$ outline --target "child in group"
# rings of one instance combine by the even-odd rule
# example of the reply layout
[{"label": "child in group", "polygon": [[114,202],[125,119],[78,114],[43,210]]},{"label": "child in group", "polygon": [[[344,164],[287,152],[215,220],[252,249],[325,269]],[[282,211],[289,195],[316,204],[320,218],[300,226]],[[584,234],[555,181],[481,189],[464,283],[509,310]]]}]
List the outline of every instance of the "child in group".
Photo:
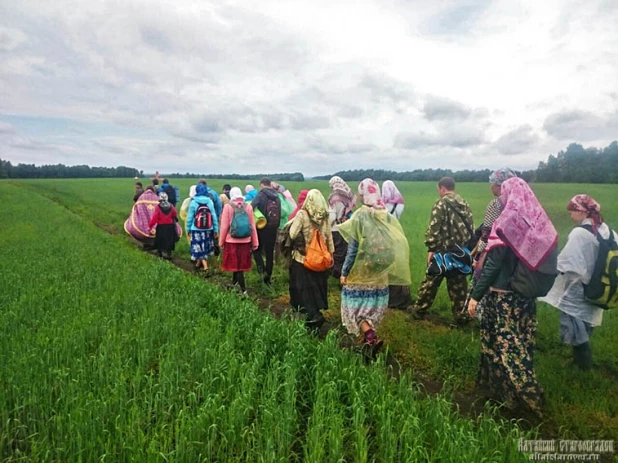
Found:
[{"label": "child in group", "polygon": [[159,194],[159,204],[156,206],[155,211],[149,222],[149,227],[155,234],[155,246],[160,256],[166,259],[171,259],[171,253],[175,248],[175,244],[178,239],[178,234],[176,229],[177,213],[175,207],[168,201],[168,197],[166,193]]}]

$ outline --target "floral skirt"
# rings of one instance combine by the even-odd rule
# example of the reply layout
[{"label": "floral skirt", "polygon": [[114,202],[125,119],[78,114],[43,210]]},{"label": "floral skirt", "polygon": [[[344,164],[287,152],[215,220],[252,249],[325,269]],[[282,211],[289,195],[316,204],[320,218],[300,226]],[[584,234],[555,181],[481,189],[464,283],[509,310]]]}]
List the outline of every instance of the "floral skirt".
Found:
[{"label": "floral skirt", "polygon": [[357,285],[345,285],[342,290],[341,314],[342,318],[342,322],[350,334],[359,335],[361,322],[366,321],[375,330],[381,322],[388,305],[389,299],[389,291],[388,286]]},{"label": "floral skirt", "polygon": [[505,293],[490,291],[485,297],[485,309],[480,325],[481,333],[481,359],[477,382],[480,392],[488,397],[504,402],[507,407],[522,405],[527,406],[532,411],[540,415],[543,393],[538,383],[533,367],[533,356],[536,328],[536,300],[511,292]]},{"label": "floral skirt", "polygon": [[195,261],[201,259],[205,259],[214,254],[215,245],[214,238],[214,234],[212,230],[206,230],[204,231],[191,231],[191,237],[190,248],[191,260]]}]

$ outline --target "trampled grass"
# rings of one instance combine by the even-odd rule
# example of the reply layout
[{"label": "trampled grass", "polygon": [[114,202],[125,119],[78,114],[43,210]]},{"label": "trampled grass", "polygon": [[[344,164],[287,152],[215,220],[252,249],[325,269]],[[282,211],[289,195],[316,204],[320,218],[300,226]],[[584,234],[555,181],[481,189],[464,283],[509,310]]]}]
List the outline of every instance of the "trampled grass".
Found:
[{"label": "trampled grass", "polygon": [[[578,372],[570,365],[571,351],[559,341],[558,312],[554,309],[539,303],[537,347],[535,357],[539,379],[546,392],[552,428],[563,438],[609,438],[618,440],[618,388],[615,383],[618,376],[618,325],[613,312],[607,312],[602,326],[596,329],[591,341],[595,366],[594,371],[586,374]],[[460,391],[472,392],[476,374],[479,341],[476,329],[456,330],[426,322],[409,322],[400,312],[387,314],[382,331],[392,351],[402,363],[435,379],[448,380]],[[16,194],[21,197],[40,193],[76,212],[91,222],[102,224],[112,230],[120,231],[132,204],[133,180],[58,180],[11,182],[19,187]],[[434,183],[402,183],[398,184],[406,199],[406,207],[401,221],[410,244],[413,295],[422,280],[425,268],[426,252],[423,241],[431,207],[437,196]],[[572,226],[565,208],[568,199],[578,193],[589,193],[601,202],[606,220],[618,229],[618,185],[541,184],[532,186],[557,227],[562,246]],[[484,209],[491,197],[487,184],[459,184],[457,190],[472,206],[477,224],[481,221]],[[287,292],[287,276],[283,270],[277,268],[274,288],[269,289],[259,286],[255,275],[249,274],[248,284],[264,296],[274,299]],[[443,287],[431,309],[446,319],[450,317],[450,302]],[[316,187],[328,194],[326,181],[308,181],[303,183],[284,183],[295,195],[301,189]],[[336,287],[332,285],[330,318],[338,318],[338,295]],[[189,178],[171,181],[180,186],[183,196],[194,181]],[[187,244],[181,241],[176,254],[188,258]],[[218,190],[225,181],[212,181],[212,187]],[[358,452],[362,453],[362,445],[358,444]],[[358,184],[351,181],[353,189]]]},{"label": "trampled grass", "polygon": [[419,461],[526,461],[517,450],[517,440],[522,434],[514,427],[485,416],[472,420],[455,415],[447,398],[423,396],[407,375],[396,381],[390,379],[381,363],[367,367],[354,355],[338,348],[334,335],[321,342],[308,335],[301,324],[277,320],[262,313],[250,302],[235,297],[133,247],[128,241],[98,229],[92,216],[84,218],[22,186],[3,182],[0,187],[3,200],[0,254],[4,267],[0,319],[0,457],[7,461]]}]

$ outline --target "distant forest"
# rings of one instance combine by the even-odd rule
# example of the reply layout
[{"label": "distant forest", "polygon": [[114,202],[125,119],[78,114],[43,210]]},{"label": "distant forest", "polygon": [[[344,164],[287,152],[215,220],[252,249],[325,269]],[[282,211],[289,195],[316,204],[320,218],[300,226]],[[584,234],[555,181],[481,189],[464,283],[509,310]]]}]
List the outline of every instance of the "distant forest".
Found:
[{"label": "distant forest", "polygon": [[[550,155],[546,162],[540,162],[536,170],[529,170],[517,173],[527,181],[547,183],[618,183],[618,142],[614,141],[605,148],[584,148],[581,144],[573,143],[556,155]],[[37,166],[33,164],[22,164],[12,165],[10,161],[0,159],[0,178],[103,178],[120,177],[124,178],[143,177],[144,171],[124,166],[112,167],[66,166],[62,164]],[[411,181],[436,181],[445,176],[453,176],[457,182],[487,182],[491,169],[454,171],[447,169],[417,169],[412,171],[398,172],[379,169],[364,169],[341,171],[334,173],[347,181],[359,181],[368,177],[378,180]],[[176,173],[161,175],[170,178],[174,177],[243,180],[255,180],[265,176],[278,181],[296,181],[301,182],[306,180],[301,172],[290,173],[242,175],[238,174],[187,174]],[[329,180],[332,175],[325,175],[313,178]]]}]

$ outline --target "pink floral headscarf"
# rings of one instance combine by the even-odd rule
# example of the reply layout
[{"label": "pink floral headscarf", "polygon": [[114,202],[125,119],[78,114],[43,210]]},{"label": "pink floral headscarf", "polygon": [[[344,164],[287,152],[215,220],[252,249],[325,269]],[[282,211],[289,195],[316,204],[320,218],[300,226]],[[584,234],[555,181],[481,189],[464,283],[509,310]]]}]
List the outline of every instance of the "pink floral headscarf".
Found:
[{"label": "pink floral headscarf", "polygon": [[383,183],[382,190],[382,198],[385,204],[404,204],[404,200],[403,197],[393,181],[388,180]]},{"label": "pink floral headscarf", "polygon": [[378,184],[372,179],[366,178],[359,184],[358,191],[362,201],[364,205],[371,207],[375,209],[385,209],[384,201],[382,199],[380,192],[380,188]]},{"label": "pink floral headscarf", "polygon": [[329,181],[329,186],[332,191],[328,198],[328,204],[333,207],[336,202],[340,202],[345,205],[344,215],[353,210],[356,205],[356,196],[342,178],[338,176],[333,176]]},{"label": "pink floral headscarf", "polygon": [[592,228],[595,233],[600,225],[603,223],[603,218],[600,213],[601,208],[600,204],[587,194],[578,194],[570,200],[567,206],[567,211],[574,211],[585,212],[592,221]]},{"label": "pink floral headscarf", "polygon": [[500,200],[505,208],[494,223],[487,244],[487,251],[499,246],[509,246],[517,256],[529,268],[535,272],[557,244],[558,234],[550,219],[527,183],[521,178],[514,177],[506,180],[502,185]]}]

